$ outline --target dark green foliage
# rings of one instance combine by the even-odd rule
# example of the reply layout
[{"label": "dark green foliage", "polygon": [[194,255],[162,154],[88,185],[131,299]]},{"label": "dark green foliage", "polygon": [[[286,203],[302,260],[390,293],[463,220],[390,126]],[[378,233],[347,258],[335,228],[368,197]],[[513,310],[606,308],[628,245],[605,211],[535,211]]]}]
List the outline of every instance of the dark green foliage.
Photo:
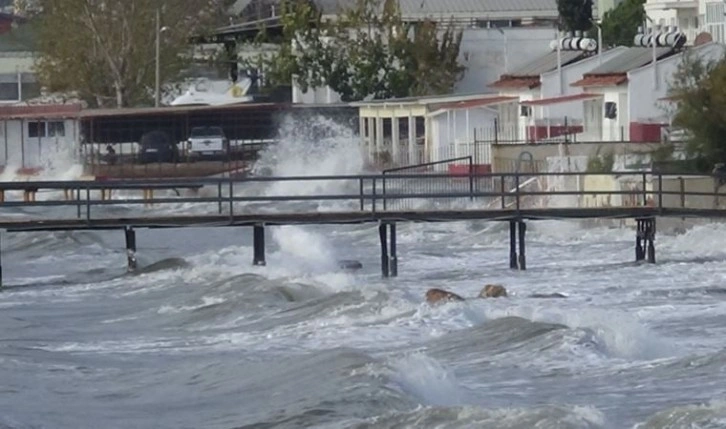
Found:
[{"label": "dark green foliage", "polygon": [[[463,74],[464,69],[458,62],[462,33],[449,26],[441,30],[432,20],[413,24],[403,21],[396,0],[357,0],[355,7],[348,9],[333,22],[325,22],[310,0],[286,0],[282,8],[283,40],[277,53],[248,60],[253,66],[264,68],[269,85],[289,85],[294,79],[302,90],[327,85],[340,94],[344,101],[353,101],[371,97],[376,99],[448,93]],[[265,42],[264,36],[256,41]]]},{"label": "dark green foliage", "polygon": [[669,96],[676,105],[675,115],[673,119],[673,125],[688,131],[688,142],[686,149],[689,158],[697,160],[699,165],[705,164],[726,163],[726,59],[722,58],[717,61],[708,61],[686,54],[673,77],[669,91]]},{"label": "dark green foliage", "polygon": [[558,10],[560,18],[560,30],[567,31],[589,31],[593,24],[592,19],[592,0],[557,0]]},{"label": "dark green foliage", "polygon": [[605,13],[601,24],[602,28],[603,46],[633,46],[633,42],[639,26],[642,26],[645,19],[644,5],[647,0],[625,0],[613,9]]}]

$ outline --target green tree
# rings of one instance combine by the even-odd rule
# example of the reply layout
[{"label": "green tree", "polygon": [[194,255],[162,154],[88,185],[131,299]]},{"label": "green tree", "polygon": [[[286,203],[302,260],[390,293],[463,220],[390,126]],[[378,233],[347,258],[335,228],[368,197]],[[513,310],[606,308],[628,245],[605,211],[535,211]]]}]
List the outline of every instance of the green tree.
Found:
[{"label": "green tree", "polygon": [[[325,22],[310,0],[288,0],[283,3],[282,14],[283,35],[279,50],[273,54],[256,58],[250,65],[263,68],[269,85],[288,85],[294,80],[304,92],[309,88],[327,85],[340,94],[344,101],[360,100],[367,97],[384,98],[447,93],[451,91],[465,70],[458,61],[462,34],[451,26],[441,29],[432,21],[425,21],[414,24],[403,22],[397,0],[357,0],[354,6],[346,10],[331,22]],[[266,40],[263,35],[257,42]]]},{"label": "green tree", "polygon": [[643,25],[645,18],[645,14],[644,5],[647,0],[624,0],[613,9],[606,12],[603,18],[602,24],[602,30],[603,44],[606,46],[633,46],[634,38],[637,33],[638,27]]},{"label": "green tree", "polygon": [[567,31],[589,31],[593,24],[592,19],[592,0],[557,0],[558,11],[560,18],[560,30]]},{"label": "green tree", "polygon": [[689,136],[686,148],[687,154],[700,165],[707,168],[716,163],[726,163],[726,94],[726,58],[722,58],[716,61],[710,61],[696,57],[691,54],[685,54],[673,78],[669,88],[669,96],[676,105],[673,125],[684,129]]},{"label": "green tree", "polygon": [[184,67],[191,61],[189,41],[191,36],[204,32],[219,21],[222,8],[217,0],[132,0],[116,1],[94,0],[38,0],[42,11],[39,17],[38,45],[39,57],[35,66],[40,83],[51,91],[75,92],[92,106],[111,106],[122,107],[149,103],[153,97],[155,82],[155,64],[156,10],[161,9],[161,25],[167,27],[160,38],[160,73],[162,82],[176,78]]}]

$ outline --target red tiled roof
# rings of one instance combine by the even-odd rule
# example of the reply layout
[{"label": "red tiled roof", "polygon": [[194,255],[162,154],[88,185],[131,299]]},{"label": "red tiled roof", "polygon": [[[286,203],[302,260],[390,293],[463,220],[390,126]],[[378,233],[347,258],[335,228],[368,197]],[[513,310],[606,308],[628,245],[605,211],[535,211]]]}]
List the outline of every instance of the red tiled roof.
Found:
[{"label": "red tiled roof", "polygon": [[497,88],[525,88],[532,89],[537,87],[541,85],[539,77],[535,76],[518,76],[504,75],[497,81],[487,86]]},{"label": "red tiled roof", "polygon": [[431,111],[439,110],[451,110],[466,109],[476,107],[480,107],[514,101],[518,99],[518,97],[508,96],[492,96],[488,97],[462,101],[443,103],[433,105]]},{"label": "red tiled roof", "polygon": [[20,105],[0,106],[0,119],[43,118],[59,118],[78,117],[83,107],[79,104],[57,104],[55,105]]},{"label": "red tiled roof", "polygon": [[586,93],[582,93],[570,95],[547,98],[534,100],[529,100],[519,103],[523,105],[534,106],[539,106],[550,105],[575,101],[592,99],[602,97],[602,94]]},{"label": "red tiled roof", "polygon": [[616,86],[621,84],[627,82],[627,74],[623,73],[616,73],[618,74],[589,75],[587,74],[583,76],[583,78],[571,84],[571,86],[589,87],[596,86]]}]

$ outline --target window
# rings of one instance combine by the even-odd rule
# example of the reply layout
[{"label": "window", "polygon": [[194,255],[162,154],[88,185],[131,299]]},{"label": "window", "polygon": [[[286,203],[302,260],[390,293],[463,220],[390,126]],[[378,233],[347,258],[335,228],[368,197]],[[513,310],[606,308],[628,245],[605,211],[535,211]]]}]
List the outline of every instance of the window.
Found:
[{"label": "window", "polygon": [[48,122],[47,126],[48,136],[53,137],[65,137],[65,125],[63,121],[54,121],[52,122]]},{"label": "window", "polygon": [[20,96],[19,91],[18,83],[16,74],[0,74],[0,101],[18,101]]},{"label": "window", "polygon": [[39,138],[46,137],[46,122],[28,122],[28,136],[31,138]]}]

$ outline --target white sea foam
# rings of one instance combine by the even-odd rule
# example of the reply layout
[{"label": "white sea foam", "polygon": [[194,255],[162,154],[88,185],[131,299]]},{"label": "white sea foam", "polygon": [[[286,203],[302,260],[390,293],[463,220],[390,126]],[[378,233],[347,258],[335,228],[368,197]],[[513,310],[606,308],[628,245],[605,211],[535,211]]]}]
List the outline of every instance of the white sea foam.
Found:
[{"label": "white sea foam", "polygon": [[418,398],[426,405],[456,406],[461,404],[465,395],[453,371],[444,367],[440,362],[422,353],[413,353],[403,357],[394,359],[390,364],[392,371],[390,375],[391,380],[399,385],[404,390]]}]

